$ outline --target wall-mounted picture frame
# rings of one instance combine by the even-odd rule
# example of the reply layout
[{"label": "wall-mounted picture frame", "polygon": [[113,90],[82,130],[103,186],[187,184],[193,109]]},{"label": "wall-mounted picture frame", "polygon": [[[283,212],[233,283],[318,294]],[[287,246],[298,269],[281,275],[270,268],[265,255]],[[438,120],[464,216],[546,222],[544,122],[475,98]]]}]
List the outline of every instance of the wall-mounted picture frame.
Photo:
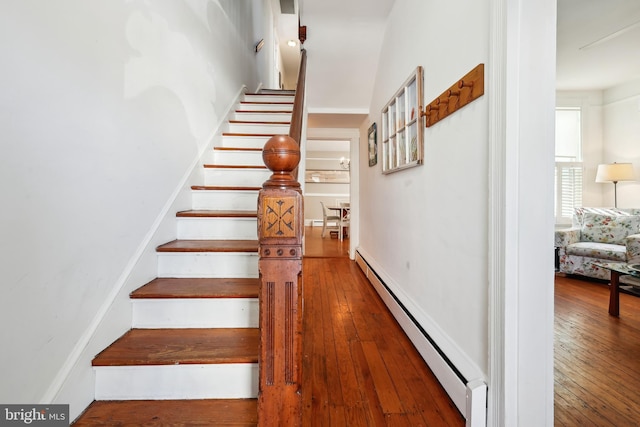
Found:
[{"label": "wall-mounted picture frame", "polygon": [[382,111],[382,135],[381,139],[382,143],[381,151],[382,159],[382,173],[387,174],[423,164],[423,128],[421,114],[423,107],[423,68],[419,65],[385,106]]},{"label": "wall-mounted picture frame", "polygon": [[377,151],[377,126],[375,122],[369,127],[368,134],[368,143],[369,165],[370,167],[376,165],[378,156]]}]

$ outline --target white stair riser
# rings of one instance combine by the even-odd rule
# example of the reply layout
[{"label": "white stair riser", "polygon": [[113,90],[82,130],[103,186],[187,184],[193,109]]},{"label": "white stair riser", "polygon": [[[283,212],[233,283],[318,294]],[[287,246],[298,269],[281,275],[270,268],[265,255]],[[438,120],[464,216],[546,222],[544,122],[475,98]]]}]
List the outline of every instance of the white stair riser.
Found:
[{"label": "white stair riser", "polygon": [[257,218],[252,218],[201,217],[197,218],[177,218],[177,239],[207,239],[220,240],[224,239],[235,240],[253,240],[257,239]]},{"label": "white stair riser", "polygon": [[237,136],[223,135],[220,147],[241,148],[258,148],[262,150],[267,141],[272,137],[270,136],[262,136],[258,137],[252,136]]},{"label": "white stair riser", "polygon": [[230,123],[228,128],[228,132],[235,133],[262,134],[289,134],[290,125],[274,124],[256,124],[250,123],[248,124]]},{"label": "white stair riser", "polygon": [[242,210],[255,211],[257,208],[258,191],[242,191],[220,190],[192,190],[192,208],[196,210],[206,209],[215,210]]},{"label": "white stair riser", "polygon": [[246,103],[242,103],[238,106],[237,110],[244,111],[269,111],[286,112],[291,113],[293,109],[293,104],[262,104]]},{"label": "white stair riser", "polygon": [[267,94],[259,95],[245,94],[244,98],[243,100],[247,102],[260,102],[265,103],[280,102],[284,102],[293,103],[296,95],[265,95]]},{"label": "white stair riser", "polygon": [[195,278],[201,277],[206,278],[258,278],[258,253],[221,253],[217,252],[169,253],[158,253],[158,254],[158,277]]},{"label": "white stair riser", "polygon": [[205,185],[218,186],[231,186],[254,187],[261,187],[264,182],[271,176],[272,172],[267,169],[231,169],[209,168],[205,168],[204,179]]},{"label": "white stair riser", "polygon": [[258,369],[257,364],[245,364],[189,365],[154,366],[95,367],[96,383],[95,400],[151,400],[184,399],[225,398],[257,398],[258,386]]},{"label": "white stair riser", "polygon": [[267,122],[290,122],[292,114],[288,112],[274,113],[249,113],[235,112],[234,119],[244,121]]},{"label": "white stair riser", "polygon": [[133,299],[133,327],[150,329],[165,328],[257,328],[259,317],[258,298],[202,298],[198,299]]},{"label": "white stair riser", "polygon": [[225,165],[230,165],[245,166],[243,165],[259,166],[263,167],[265,164],[262,155],[262,149],[258,151],[213,150],[207,155],[208,159],[204,159],[210,164]]}]

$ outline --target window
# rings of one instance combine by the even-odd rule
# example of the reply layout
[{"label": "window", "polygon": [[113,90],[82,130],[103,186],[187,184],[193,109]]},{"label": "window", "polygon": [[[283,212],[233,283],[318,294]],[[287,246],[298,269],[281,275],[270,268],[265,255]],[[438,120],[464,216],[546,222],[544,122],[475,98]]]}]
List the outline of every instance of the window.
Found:
[{"label": "window", "polygon": [[570,223],[574,208],[582,205],[582,193],[583,173],[581,127],[581,108],[556,108],[555,160],[555,213],[556,223]]}]

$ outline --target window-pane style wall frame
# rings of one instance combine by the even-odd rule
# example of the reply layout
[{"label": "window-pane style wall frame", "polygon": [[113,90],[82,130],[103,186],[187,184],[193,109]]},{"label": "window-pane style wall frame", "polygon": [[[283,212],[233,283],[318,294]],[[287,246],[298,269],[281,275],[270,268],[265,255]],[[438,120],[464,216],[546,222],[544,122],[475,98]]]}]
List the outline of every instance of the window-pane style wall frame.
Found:
[{"label": "window-pane style wall frame", "polygon": [[422,164],[423,160],[423,130],[421,113],[423,109],[423,68],[419,65],[383,109],[381,122],[382,134],[382,170],[385,174]]}]

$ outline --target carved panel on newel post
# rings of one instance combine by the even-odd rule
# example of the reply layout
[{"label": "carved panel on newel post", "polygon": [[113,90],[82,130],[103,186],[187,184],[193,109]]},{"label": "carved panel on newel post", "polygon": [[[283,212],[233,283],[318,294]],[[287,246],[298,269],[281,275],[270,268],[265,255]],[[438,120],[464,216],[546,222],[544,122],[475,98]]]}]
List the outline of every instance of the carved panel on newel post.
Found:
[{"label": "carved panel on newel post", "polygon": [[260,342],[258,420],[260,426],[300,426],[302,406],[301,393],[302,342],[302,243],[304,226],[303,201],[300,186],[291,173],[299,164],[300,154],[298,144],[287,136],[275,136],[268,141],[263,150],[263,159],[273,174],[263,186],[258,199],[258,234],[260,245],[259,269],[261,282],[260,293]]}]

